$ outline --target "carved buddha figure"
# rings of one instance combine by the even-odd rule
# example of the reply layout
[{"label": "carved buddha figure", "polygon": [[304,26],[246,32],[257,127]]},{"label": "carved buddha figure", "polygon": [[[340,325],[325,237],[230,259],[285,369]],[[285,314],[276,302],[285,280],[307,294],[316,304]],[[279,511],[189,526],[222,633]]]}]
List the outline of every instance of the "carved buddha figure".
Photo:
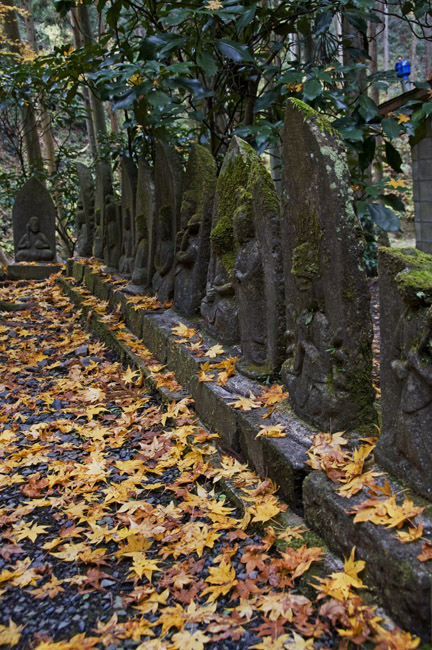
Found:
[{"label": "carved buddha figure", "polygon": [[51,249],[48,239],[40,229],[40,222],[38,217],[31,217],[27,225],[27,232],[23,235],[18,244],[18,250],[16,256],[16,261],[19,262],[25,261],[30,262],[37,261],[41,261],[45,262],[54,260],[54,253]]}]

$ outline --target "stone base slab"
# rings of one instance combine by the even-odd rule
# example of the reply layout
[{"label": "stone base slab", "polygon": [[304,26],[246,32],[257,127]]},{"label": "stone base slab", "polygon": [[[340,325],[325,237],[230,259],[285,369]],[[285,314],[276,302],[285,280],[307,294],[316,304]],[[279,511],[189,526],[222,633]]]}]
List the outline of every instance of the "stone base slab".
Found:
[{"label": "stone base slab", "polygon": [[46,279],[51,275],[59,272],[64,267],[59,264],[36,264],[14,263],[9,265],[8,266],[6,272],[8,280],[42,280]]}]

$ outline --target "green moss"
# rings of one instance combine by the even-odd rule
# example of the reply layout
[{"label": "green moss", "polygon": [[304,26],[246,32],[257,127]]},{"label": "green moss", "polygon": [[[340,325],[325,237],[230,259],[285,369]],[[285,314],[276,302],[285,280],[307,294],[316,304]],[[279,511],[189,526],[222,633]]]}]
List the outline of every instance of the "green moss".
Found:
[{"label": "green moss", "polygon": [[235,260],[236,256],[235,251],[229,251],[223,255],[221,259],[223,267],[224,267],[230,277],[232,276],[234,270]]},{"label": "green moss", "polygon": [[311,280],[317,277],[320,277],[319,250],[316,246],[315,242],[308,241],[298,246],[294,249],[292,266],[291,271],[293,275],[306,278]]},{"label": "green moss", "polygon": [[310,106],[301,100],[296,98],[290,98],[289,101],[294,107],[305,115],[305,120],[311,117],[314,118],[321,132],[327,131],[326,132],[333,137],[337,137],[337,132],[331,124],[328,119],[319,113]]},{"label": "green moss", "polygon": [[214,251],[219,255],[223,255],[234,251],[234,238],[232,218],[228,214],[224,214],[211,232],[211,241]]},{"label": "green moss", "polygon": [[432,304],[432,256],[416,249],[401,249],[379,248],[379,262],[380,268],[392,276],[396,281],[398,290],[405,300],[409,302],[418,303]]},{"label": "green moss", "polygon": [[183,194],[181,209],[181,223],[183,228],[186,226],[191,216],[198,213],[202,218],[208,201],[212,201],[215,191],[217,176],[217,167],[211,152],[202,146],[198,145],[192,151],[188,162],[187,171],[188,185]]}]

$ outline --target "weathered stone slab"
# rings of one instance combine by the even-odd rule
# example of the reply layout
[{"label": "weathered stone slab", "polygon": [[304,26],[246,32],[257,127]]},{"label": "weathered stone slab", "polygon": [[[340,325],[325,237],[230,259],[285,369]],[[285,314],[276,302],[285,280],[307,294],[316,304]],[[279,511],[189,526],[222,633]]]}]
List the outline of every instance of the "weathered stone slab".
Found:
[{"label": "weathered stone slab", "polygon": [[92,256],[93,244],[94,218],[95,202],[95,196],[93,178],[90,168],[83,164],[78,162],[76,166],[79,182],[80,189],[76,215],[77,239],[76,250],[78,256],[83,257],[88,257]]},{"label": "weathered stone slab", "polygon": [[186,169],[185,180],[185,187],[182,199],[181,212],[181,224],[180,243],[176,255],[174,298],[174,307],[180,313],[186,316],[192,316],[197,312],[205,292],[207,272],[210,258],[210,235],[213,206],[217,175],[216,164],[210,152],[198,144],[191,151]]},{"label": "weathered stone slab", "polygon": [[154,175],[155,181],[156,234],[154,265],[155,271],[152,281],[153,290],[157,295],[158,299],[162,302],[172,299],[174,294],[174,283],[176,240],[180,227],[180,215],[184,173],[180,158],[176,152],[164,143],[158,142],[156,146]]},{"label": "weathered stone slab", "polygon": [[112,172],[109,164],[104,161],[96,162],[95,169],[95,203],[94,224],[93,247],[93,255],[99,259],[103,259],[104,253],[105,225],[105,206],[108,200],[108,197],[112,197],[113,193],[112,180]]},{"label": "weathered stone slab", "polygon": [[403,478],[414,490],[430,499],[432,495],[432,292],[432,256],[414,249],[396,250],[382,248],[379,252],[381,356],[382,424],[381,434],[376,451],[376,458],[381,465],[398,478]]},{"label": "weathered stone slab", "polygon": [[[356,546],[356,558],[366,560],[365,570],[361,577],[367,584],[376,586],[381,603],[391,611],[392,615],[401,626],[425,638],[430,640],[432,567],[427,561],[422,563],[416,558],[421,551],[422,540],[403,545],[396,537],[394,530],[369,523],[354,523],[354,517],[345,512],[365,498],[358,495],[349,499],[340,497],[335,490],[335,485],[321,472],[315,471],[310,473],[303,484],[304,512],[306,523],[323,536],[332,551],[339,555],[348,558],[353,547]],[[424,518],[425,530],[430,529],[432,523],[429,518]],[[395,493],[403,490],[402,485],[392,487]]]},{"label": "weathered stone slab", "polygon": [[10,280],[42,280],[46,279],[51,275],[59,272],[63,267],[59,264],[50,263],[42,264],[33,264],[20,263],[16,264],[11,264],[7,266],[6,277]]},{"label": "weathered stone slab", "polygon": [[121,192],[122,234],[122,248],[119,263],[119,271],[124,274],[130,275],[133,266],[134,258],[134,252],[136,236],[135,225],[137,186],[137,169],[133,161],[128,156],[122,156],[121,171],[122,187]]},{"label": "weathered stone slab", "polygon": [[151,288],[151,282],[154,272],[155,221],[154,186],[150,168],[145,159],[141,156],[138,166],[137,188],[136,193],[136,205],[135,224],[136,242],[134,252],[134,259],[132,271],[132,282],[146,289]]},{"label": "weathered stone slab", "polygon": [[370,299],[366,276],[362,263],[363,241],[359,222],[353,208],[353,199],[345,153],[341,141],[326,122],[318,116],[307,117],[307,113],[288,102],[283,137],[282,242],[287,310],[288,359],[283,366],[282,376],[288,387],[294,409],[298,414],[322,429],[334,431],[351,428],[376,418],[373,406],[374,394],[371,381],[372,357],[372,326],[369,308]]},{"label": "weathered stone slab", "polygon": [[56,218],[56,208],[48,191],[37,178],[31,177],[22,187],[16,196],[12,212],[15,262],[56,262],[55,222]]}]

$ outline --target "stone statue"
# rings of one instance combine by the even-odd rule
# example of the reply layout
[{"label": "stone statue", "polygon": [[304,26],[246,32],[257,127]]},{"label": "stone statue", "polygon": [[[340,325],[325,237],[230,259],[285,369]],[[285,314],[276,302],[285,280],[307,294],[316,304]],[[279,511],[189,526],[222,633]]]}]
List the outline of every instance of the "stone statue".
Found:
[{"label": "stone statue", "polygon": [[317,114],[311,116],[308,107],[288,101],[283,138],[282,216],[281,226],[285,281],[287,358],[282,367],[282,377],[288,388],[294,411],[322,430],[339,431],[376,420],[371,376],[372,366],[372,325],[369,307],[370,299],[366,275],[362,262],[363,240],[359,223],[354,211],[350,177],[342,144],[329,125]]},{"label": "stone statue", "polygon": [[92,256],[94,227],[95,197],[93,178],[91,171],[87,166],[81,163],[76,163],[76,167],[78,176],[80,189],[78,201],[76,217],[77,235],[77,254],[81,257],[88,257]]},{"label": "stone statue", "polygon": [[432,257],[415,249],[396,250],[381,248],[379,252],[381,354],[382,430],[376,449],[376,459],[386,470],[405,481],[420,494],[430,499],[432,490],[430,479],[432,468],[432,439],[431,435],[432,403],[432,293],[428,287],[432,286]]},{"label": "stone statue", "polygon": [[181,160],[176,152],[164,143],[157,142],[155,154],[155,169],[154,173],[155,191],[155,245],[154,264],[155,272],[152,279],[152,286],[157,295],[158,299],[162,302],[172,299],[174,294],[175,256],[176,246],[180,229],[180,213],[184,174]]},{"label": "stone statue", "polygon": [[104,161],[98,161],[95,166],[96,175],[95,192],[94,227],[93,243],[93,247],[92,251],[94,256],[99,259],[103,260],[106,234],[105,211],[106,197],[113,194],[112,179],[112,173],[110,165]]},{"label": "stone statue", "polygon": [[174,299],[174,308],[185,316],[191,316],[197,313],[202,299],[205,294],[206,279],[210,255],[210,235],[213,205],[217,173],[216,164],[210,152],[199,144],[192,149],[187,163],[185,187],[182,199],[181,212],[181,228],[180,242],[176,256]]},{"label": "stone statue", "polygon": [[122,193],[122,251],[119,263],[119,271],[127,275],[131,273],[133,267],[135,240],[136,236],[135,229],[136,202],[137,186],[137,170],[133,161],[128,156],[123,156],[121,165]]},{"label": "stone statue", "polygon": [[155,271],[152,282],[153,290],[157,295],[159,300],[162,302],[169,300],[173,297],[174,287],[174,279],[172,271],[175,257],[175,243],[172,238],[172,215],[170,206],[163,206],[159,212],[158,226],[159,240],[157,244],[154,262]]},{"label": "stone statue", "polygon": [[37,261],[48,262],[54,261],[54,254],[50,246],[48,239],[40,228],[40,222],[38,217],[31,217],[27,226],[27,231],[18,242],[17,251],[15,258],[17,262],[33,262]]},{"label": "stone statue", "polygon": [[110,268],[118,269],[121,252],[122,233],[121,228],[121,207],[114,199],[113,195],[107,195],[105,198],[104,210],[105,230],[103,253],[103,259],[105,264]]},{"label": "stone statue", "polygon": [[226,343],[240,343],[242,352],[239,368],[244,374],[253,377],[270,375],[280,366],[283,356],[284,308],[284,297],[282,279],[282,258],[280,248],[279,215],[279,203],[272,179],[255,151],[245,142],[234,135],[226,156],[217,182],[211,236],[212,251],[207,280],[206,294],[201,304],[201,312],[206,330]]},{"label": "stone statue", "polygon": [[145,159],[141,156],[138,166],[137,188],[136,193],[136,204],[135,225],[136,241],[134,251],[134,259],[132,267],[132,282],[144,289],[150,289],[154,272],[154,249],[155,225],[154,187],[150,168]]},{"label": "stone statue", "polygon": [[76,251],[78,256],[82,257],[86,256],[88,238],[87,235],[87,227],[83,205],[81,198],[79,198],[77,204],[77,209],[75,214],[76,228],[77,232]]},{"label": "stone statue", "polygon": [[32,176],[23,186],[16,197],[12,212],[15,258],[16,262],[56,262],[55,226],[56,214],[55,206],[48,191],[42,183]]}]

